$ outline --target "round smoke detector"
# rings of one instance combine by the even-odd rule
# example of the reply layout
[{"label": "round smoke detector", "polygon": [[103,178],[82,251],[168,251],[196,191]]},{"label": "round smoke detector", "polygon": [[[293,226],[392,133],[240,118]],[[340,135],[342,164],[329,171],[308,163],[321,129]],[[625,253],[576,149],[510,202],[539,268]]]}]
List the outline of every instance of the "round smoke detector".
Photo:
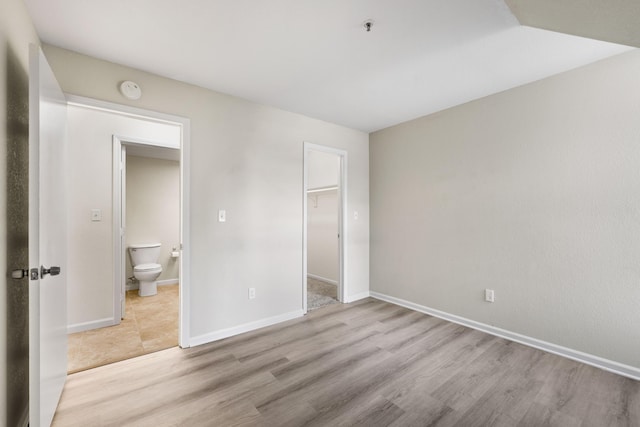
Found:
[{"label": "round smoke detector", "polygon": [[142,93],[140,86],[136,83],[132,81],[125,81],[120,84],[120,93],[128,99],[135,100],[140,99]]}]

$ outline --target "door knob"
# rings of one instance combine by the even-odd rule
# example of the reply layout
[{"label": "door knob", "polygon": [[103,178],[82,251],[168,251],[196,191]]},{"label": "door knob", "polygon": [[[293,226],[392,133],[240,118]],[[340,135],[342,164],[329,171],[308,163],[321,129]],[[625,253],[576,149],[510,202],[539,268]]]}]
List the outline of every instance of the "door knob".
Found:
[{"label": "door knob", "polygon": [[61,270],[59,266],[53,266],[49,268],[48,269],[43,266],[41,266],[40,272],[41,278],[43,278],[48,274],[55,276],[59,274]]}]

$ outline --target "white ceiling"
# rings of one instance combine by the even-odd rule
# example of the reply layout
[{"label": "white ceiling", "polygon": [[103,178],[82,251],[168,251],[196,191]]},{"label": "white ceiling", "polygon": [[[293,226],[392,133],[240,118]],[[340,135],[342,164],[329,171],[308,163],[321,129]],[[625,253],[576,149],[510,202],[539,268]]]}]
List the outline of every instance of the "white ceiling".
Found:
[{"label": "white ceiling", "polygon": [[[75,0],[25,0],[40,36],[44,42],[117,63],[368,132],[383,128],[568,70],[626,51],[629,47],[522,26],[502,0],[121,0],[99,1]],[[372,32],[365,32],[363,21],[373,18]]]}]

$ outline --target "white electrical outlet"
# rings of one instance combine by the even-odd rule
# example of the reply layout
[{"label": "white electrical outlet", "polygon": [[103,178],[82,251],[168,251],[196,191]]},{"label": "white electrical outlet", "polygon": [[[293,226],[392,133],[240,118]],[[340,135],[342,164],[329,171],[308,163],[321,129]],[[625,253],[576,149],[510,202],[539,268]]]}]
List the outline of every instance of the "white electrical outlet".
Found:
[{"label": "white electrical outlet", "polygon": [[254,288],[249,288],[248,291],[248,298],[251,299],[255,299],[256,295],[256,289]]},{"label": "white electrical outlet", "polygon": [[490,289],[485,289],[485,301],[494,303],[493,302],[495,301],[495,297],[494,290]]},{"label": "white electrical outlet", "polygon": [[218,215],[218,221],[221,222],[226,222],[226,211],[224,210],[219,210]]}]

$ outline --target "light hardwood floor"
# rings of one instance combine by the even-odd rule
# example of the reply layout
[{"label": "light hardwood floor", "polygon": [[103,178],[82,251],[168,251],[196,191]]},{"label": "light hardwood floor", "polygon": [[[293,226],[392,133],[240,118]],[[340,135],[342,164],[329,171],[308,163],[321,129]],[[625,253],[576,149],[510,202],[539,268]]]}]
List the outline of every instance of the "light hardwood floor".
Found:
[{"label": "light hardwood floor", "polygon": [[70,375],[54,420],[54,426],[356,426],[640,426],[640,382],[626,378],[381,301],[367,299],[349,305],[337,304],[321,308],[302,318],[206,345],[183,350],[175,348]]}]

